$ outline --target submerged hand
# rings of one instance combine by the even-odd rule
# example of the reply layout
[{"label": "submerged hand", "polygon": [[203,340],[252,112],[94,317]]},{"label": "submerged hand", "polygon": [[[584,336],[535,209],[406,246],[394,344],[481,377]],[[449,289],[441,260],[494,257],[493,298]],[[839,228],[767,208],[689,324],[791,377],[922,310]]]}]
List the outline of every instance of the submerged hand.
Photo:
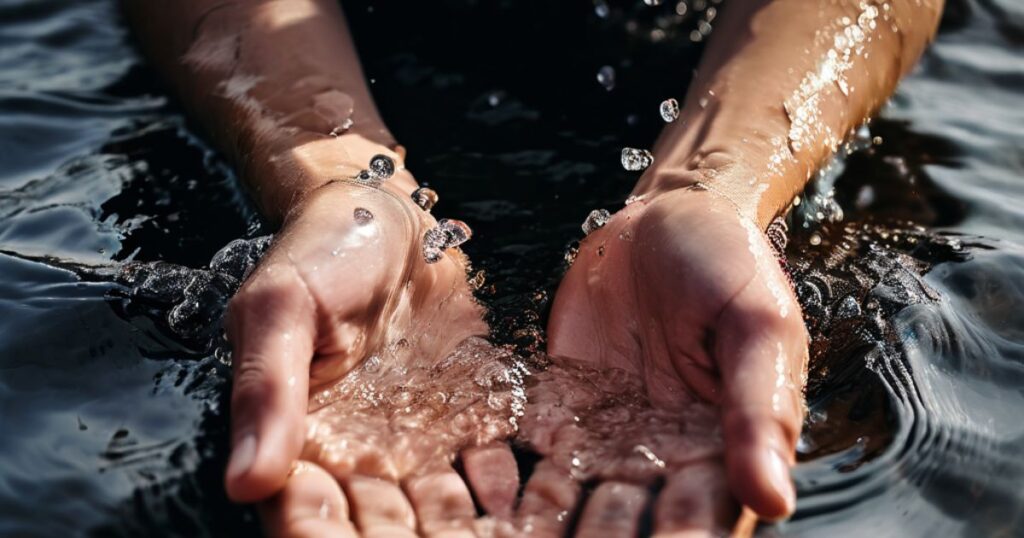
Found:
[{"label": "submerged hand", "polygon": [[[232,454],[226,477],[228,493],[235,501],[252,502],[284,489],[273,505],[271,521],[297,526],[305,509],[294,504],[314,497],[326,487],[332,495],[319,497],[317,501],[343,496],[337,483],[325,484],[314,463],[342,478],[361,476],[391,479],[368,487],[401,493],[394,484],[418,468],[445,475],[444,482],[458,491],[463,506],[473,506],[468,493],[449,466],[459,449],[508,435],[508,425],[484,429],[480,424],[502,414],[507,425],[508,402],[488,408],[485,390],[462,389],[466,399],[440,408],[422,400],[424,389],[455,390],[452,379],[432,370],[468,338],[485,333],[487,329],[466,282],[465,265],[461,252],[450,248],[436,263],[426,264],[422,248],[423,236],[437,222],[404,195],[351,183],[335,183],[314,191],[286,222],[270,251],[230,304],[227,329],[234,348],[235,376],[232,398]],[[501,366],[496,351],[481,341],[472,340],[478,369]],[[288,475],[301,454],[312,462],[304,467],[315,472]],[[448,413],[458,405],[477,414]],[[401,379],[416,379],[420,387]]]},{"label": "submerged hand", "polygon": [[[497,349],[481,338],[471,336],[440,362],[423,361],[405,344],[385,351],[385,355],[368,359],[331,388],[315,393],[308,421],[308,435],[301,461],[281,493],[264,506],[264,519],[270,534],[289,536],[355,536],[357,527],[362,536],[473,536],[477,512],[469,486],[482,508],[495,515],[509,514],[518,489],[518,470],[507,443],[493,441],[509,437],[525,400],[522,387],[523,367],[512,354]],[[453,469],[453,461],[460,456],[465,479]]]},{"label": "submerged hand", "polygon": [[[698,515],[688,522],[686,505],[716,506],[737,501],[769,520],[787,515],[794,509],[794,491],[789,475],[803,412],[801,391],[807,353],[806,333],[794,295],[763,234],[726,200],[706,191],[685,190],[667,193],[649,202],[629,205],[582,243],[578,256],[555,297],[549,328],[549,352],[552,356],[576,359],[596,369],[619,368],[639,377],[649,404],[668,413],[686,414],[711,406],[720,423],[725,459],[705,455],[703,462],[687,459],[682,468],[666,465],[664,473],[669,489],[662,493],[664,510],[674,512],[683,520],[672,520],[670,528],[705,528],[709,521]],[[714,437],[716,429],[692,428],[685,421],[656,447],[647,447],[660,461],[673,462],[684,448]],[[723,465],[729,488],[702,490],[688,483],[687,473],[697,466],[705,472],[722,474]],[[576,428],[565,420],[546,423],[547,432],[571,431]],[[539,448],[552,450],[560,444],[556,436]],[[615,473],[614,479],[630,482],[629,473]],[[719,498],[708,500],[697,497],[711,495]]]}]

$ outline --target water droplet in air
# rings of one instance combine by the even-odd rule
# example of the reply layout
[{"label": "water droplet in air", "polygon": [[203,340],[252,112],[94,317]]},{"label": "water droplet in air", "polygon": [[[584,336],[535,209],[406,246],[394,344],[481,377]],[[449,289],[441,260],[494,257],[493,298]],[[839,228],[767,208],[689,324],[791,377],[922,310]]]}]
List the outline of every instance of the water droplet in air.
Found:
[{"label": "water droplet in air", "polygon": [[595,14],[600,18],[605,18],[610,14],[610,9],[607,3],[603,0],[595,0],[594,5]]},{"label": "water droplet in air", "polygon": [[353,215],[355,222],[359,225],[365,225],[370,223],[374,219],[374,215],[368,210],[359,206],[354,209]]},{"label": "water droplet in air", "polygon": [[438,194],[432,189],[426,187],[422,187],[415,190],[411,195],[413,201],[422,209],[429,212],[439,200]]},{"label": "water droplet in air", "polygon": [[471,238],[472,232],[468,225],[461,221],[453,219],[441,219],[436,226],[425,233],[423,240],[423,254],[427,263],[435,263],[441,260],[444,250],[450,248],[458,246]]},{"label": "water droplet in air", "polygon": [[613,67],[607,65],[600,68],[597,74],[597,80],[607,91],[611,91],[615,85],[615,71]]},{"label": "water droplet in air", "polygon": [[816,246],[820,245],[822,243],[822,239],[820,235],[818,233],[814,233],[810,236],[809,241],[811,245]]},{"label": "water droplet in air", "polygon": [[876,136],[872,138],[872,144],[876,146],[880,145],[884,142],[883,141],[882,137],[878,136]]},{"label": "water droplet in air", "polygon": [[644,0],[644,3],[649,6],[657,6],[661,4],[663,0]]},{"label": "water droplet in air", "polygon": [[660,105],[659,111],[662,118],[665,122],[670,123],[674,121],[678,118],[680,110],[678,101],[672,97],[663,101]]},{"label": "water droplet in air", "polygon": [[610,212],[605,209],[597,209],[590,212],[590,213],[582,225],[582,229],[587,236],[596,230],[602,227],[610,220],[611,216]]},{"label": "water droplet in air", "polygon": [[621,157],[621,163],[624,169],[631,171],[639,171],[647,168],[653,163],[654,158],[650,151],[642,149],[628,148],[622,148]]}]

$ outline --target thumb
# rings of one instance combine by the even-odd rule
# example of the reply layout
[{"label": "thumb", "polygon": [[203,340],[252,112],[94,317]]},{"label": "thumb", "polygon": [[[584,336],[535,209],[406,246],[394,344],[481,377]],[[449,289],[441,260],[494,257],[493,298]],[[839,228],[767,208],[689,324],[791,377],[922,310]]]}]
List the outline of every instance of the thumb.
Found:
[{"label": "thumb", "polygon": [[309,368],[314,348],[316,307],[312,297],[290,264],[272,264],[261,269],[231,302],[227,322],[229,336],[234,347],[234,378],[231,402],[232,451],[226,473],[225,482],[229,497],[236,502],[251,502],[269,497],[283,487],[293,463],[298,459],[303,444],[308,396]]},{"label": "thumb", "polygon": [[759,280],[747,286],[724,310],[716,326],[715,355],[721,372],[723,392],[722,415],[727,471],[730,487],[737,499],[764,519],[773,520],[788,516],[795,508],[795,491],[790,474],[802,421],[802,382],[803,360],[806,355],[806,334],[799,311],[793,308],[781,311],[775,298],[766,285]]}]

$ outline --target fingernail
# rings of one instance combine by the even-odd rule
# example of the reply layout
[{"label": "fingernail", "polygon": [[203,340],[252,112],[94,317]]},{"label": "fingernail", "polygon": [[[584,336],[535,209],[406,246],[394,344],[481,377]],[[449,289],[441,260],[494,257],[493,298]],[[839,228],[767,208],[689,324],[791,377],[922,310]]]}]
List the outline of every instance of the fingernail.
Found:
[{"label": "fingernail", "polygon": [[232,452],[227,471],[227,476],[228,480],[233,480],[243,475],[247,472],[254,462],[256,454],[256,438],[254,434],[247,434],[235,447]]},{"label": "fingernail", "polygon": [[787,516],[793,512],[795,508],[795,489],[790,474],[790,469],[784,458],[777,451],[770,451],[768,469],[768,478],[773,488],[783,497],[786,509],[785,510]]}]

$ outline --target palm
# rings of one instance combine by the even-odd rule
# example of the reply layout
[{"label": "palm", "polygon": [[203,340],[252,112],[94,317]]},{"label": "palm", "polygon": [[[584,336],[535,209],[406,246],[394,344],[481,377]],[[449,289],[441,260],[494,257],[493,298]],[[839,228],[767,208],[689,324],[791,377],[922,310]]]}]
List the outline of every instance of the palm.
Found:
[{"label": "palm", "polygon": [[[727,474],[734,496],[763,515],[778,516],[790,509],[777,493],[781,488],[774,453],[790,462],[801,415],[800,379],[806,354],[805,333],[795,300],[762,234],[743,223],[730,203],[703,191],[668,193],[649,203],[630,205],[584,241],[575,263],[566,276],[555,299],[549,329],[549,352],[553,357],[574,359],[601,371],[616,367],[637,378],[643,398],[628,410],[635,415],[663,416],[649,421],[629,421],[627,428],[609,425],[609,417],[599,414],[573,425],[562,415],[535,426],[540,439],[581,438],[576,444],[604,444],[608,448],[592,452],[601,479],[644,481],[654,472],[671,482],[693,465],[716,470],[721,483]],[[538,450],[553,457],[574,442],[539,442]],[[705,506],[720,506],[732,502],[727,488],[712,489],[703,494],[728,497]],[[665,463],[637,475],[634,464],[642,459]],[[554,375],[547,382],[562,386],[546,392],[563,392],[569,381]],[[717,436],[724,437],[725,458],[718,458]],[[551,431],[570,431],[568,435],[544,434]],[[714,428],[708,427],[707,416],[713,417]]]}]

